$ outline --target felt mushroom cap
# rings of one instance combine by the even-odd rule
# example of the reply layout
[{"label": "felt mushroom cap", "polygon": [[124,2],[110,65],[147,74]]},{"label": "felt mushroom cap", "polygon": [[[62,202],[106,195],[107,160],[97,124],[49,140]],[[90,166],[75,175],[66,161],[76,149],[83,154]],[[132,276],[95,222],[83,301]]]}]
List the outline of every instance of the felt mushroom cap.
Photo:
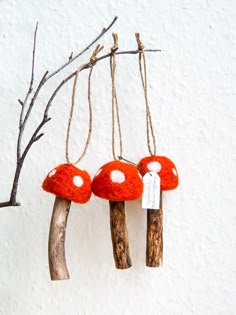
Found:
[{"label": "felt mushroom cap", "polygon": [[160,176],[161,184],[161,190],[170,190],[175,189],[178,185],[179,180],[178,179],[178,175],[176,167],[174,163],[168,158],[164,156],[147,156],[149,157],[145,157],[139,162],[138,166],[140,167],[142,176],[146,174],[144,173],[150,171],[156,172]]},{"label": "felt mushroom cap", "polygon": [[85,171],[79,169],[71,164],[63,164],[58,166],[49,172],[42,185],[42,188],[46,191],[54,194],[62,198],[67,199],[73,201],[77,203],[86,203],[90,199],[91,193],[91,180],[89,174]]},{"label": "felt mushroom cap", "polygon": [[104,165],[99,169],[92,182],[92,190],[95,195],[104,199],[112,201],[118,201],[133,200],[137,199],[142,195],[143,189],[143,184],[141,176],[135,166],[119,161],[113,161]]}]

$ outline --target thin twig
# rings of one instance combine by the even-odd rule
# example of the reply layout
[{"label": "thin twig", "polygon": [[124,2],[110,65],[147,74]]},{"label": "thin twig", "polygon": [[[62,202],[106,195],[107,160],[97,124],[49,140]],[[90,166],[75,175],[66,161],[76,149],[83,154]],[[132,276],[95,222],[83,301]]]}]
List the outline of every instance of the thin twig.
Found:
[{"label": "thin twig", "polygon": [[46,71],[43,76],[39,83],[39,84],[32,98],[28,109],[24,119],[23,122],[22,127],[22,131],[23,131],[29,117],[32,109],[34,105],[34,103],[39,93],[39,92],[44,84],[45,84],[46,80],[46,77],[48,73],[48,71]]},{"label": "thin twig", "polygon": [[49,118],[43,119],[35,130],[28,143],[22,155],[21,162],[23,163],[26,156],[29,150],[33,143],[37,141],[44,135],[43,133],[38,136],[38,134],[39,132],[46,123],[51,120],[50,116]]},{"label": "thin twig", "polygon": [[20,206],[20,203],[16,202],[17,203],[13,203],[10,201],[6,201],[8,202],[1,202],[0,204],[0,208],[7,207],[16,206]]},{"label": "thin twig", "polygon": [[46,71],[41,80],[32,98],[25,116],[23,121],[19,129],[19,132],[17,144],[17,161],[19,162],[21,159],[21,144],[24,131],[25,127],[29,117],[35,101],[37,97],[40,90],[44,84],[45,82],[45,78],[48,73],[48,71]]},{"label": "thin twig", "polygon": [[19,99],[18,100],[19,104],[22,106],[23,106],[23,102]]},{"label": "thin twig", "polygon": [[73,57],[71,56],[73,55],[69,56],[73,58],[69,58],[69,60],[63,65],[53,72],[47,76],[46,81],[55,75],[71,63],[87,51],[92,46],[111,28],[118,18],[116,15],[113,20],[106,29],[105,27],[100,34],[85,48],[80,52]]},{"label": "thin twig", "polygon": [[22,138],[24,127],[22,128],[23,123],[23,119],[25,107],[27,103],[29,97],[32,92],[33,85],[34,79],[35,60],[36,44],[38,27],[38,23],[37,21],[34,34],[33,47],[32,57],[31,76],[30,81],[29,88],[25,97],[24,101],[18,100],[18,102],[22,105],[21,110],[19,122],[19,132],[17,144],[17,161],[19,161],[21,154],[21,146]]}]

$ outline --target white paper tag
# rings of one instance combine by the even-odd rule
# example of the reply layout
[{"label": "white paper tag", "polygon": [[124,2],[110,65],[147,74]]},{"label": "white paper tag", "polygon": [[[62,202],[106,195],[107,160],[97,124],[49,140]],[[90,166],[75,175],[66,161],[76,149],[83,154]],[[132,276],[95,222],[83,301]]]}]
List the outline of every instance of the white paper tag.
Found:
[{"label": "white paper tag", "polygon": [[142,199],[142,208],[145,209],[159,209],[160,207],[160,178],[156,172],[147,172],[144,176],[143,178],[144,188]]}]

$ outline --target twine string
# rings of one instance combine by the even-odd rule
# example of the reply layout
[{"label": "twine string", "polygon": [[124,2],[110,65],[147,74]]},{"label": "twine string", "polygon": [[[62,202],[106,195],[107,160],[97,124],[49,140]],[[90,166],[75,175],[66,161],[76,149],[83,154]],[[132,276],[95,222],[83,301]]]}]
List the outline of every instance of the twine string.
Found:
[{"label": "twine string", "polygon": [[139,33],[135,34],[138,46],[139,52],[139,68],[142,85],[144,93],[145,102],[146,110],[146,126],[147,144],[150,155],[156,155],[156,140],[152,121],[152,117],[151,113],[148,99],[147,82],[147,76],[146,61],[143,42],[141,42]]},{"label": "twine string", "polygon": [[[122,156],[123,151],[122,136],[120,118],[119,106],[118,101],[117,95],[115,78],[116,68],[116,59],[115,54],[118,48],[118,34],[116,33],[112,33],[113,37],[114,43],[113,47],[111,48],[110,63],[110,69],[112,85],[112,151],[113,157],[116,161],[117,159],[117,155]],[[119,154],[116,154],[115,144],[116,132],[116,124],[117,126],[118,135],[119,143]]]},{"label": "twine string", "polygon": [[69,143],[71,130],[71,126],[73,117],[75,102],[76,90],[78,78],[80,72],[86,65],[84,64],[80,65],[76,73],[73,83],[71,105],[68,122],[66,138],[66,159],[67,163],[72,164],[76,164],[80,162],[85,155],[87,151],[90,142],[92,131],[93,114],[92,110],[91,91],[91,78],[94,66],[95,66],[97,59],[97,55],[103,48],[103,46],[97,45],[97,46],[92,55],[90,59],[90,69],[88,77],[88,92],[87,97],[88,101],[89,119],[89,124],[87,137],[85,145],[83,150],[81,154],[77,159],[75,162],[72,162],[69,156]]}]

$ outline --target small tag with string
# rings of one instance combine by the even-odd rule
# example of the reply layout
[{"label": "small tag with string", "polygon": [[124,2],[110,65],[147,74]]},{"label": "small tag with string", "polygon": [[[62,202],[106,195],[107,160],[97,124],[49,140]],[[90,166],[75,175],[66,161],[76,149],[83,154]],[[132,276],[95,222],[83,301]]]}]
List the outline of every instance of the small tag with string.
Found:
[{"label": "small tag with string", "polygon": [[160,209],[160,178],[156,172],[151,172],[151,177],[149,173],[145,174],[143,178],[144,188],[142,199],[142,208],[145,209]]}]

